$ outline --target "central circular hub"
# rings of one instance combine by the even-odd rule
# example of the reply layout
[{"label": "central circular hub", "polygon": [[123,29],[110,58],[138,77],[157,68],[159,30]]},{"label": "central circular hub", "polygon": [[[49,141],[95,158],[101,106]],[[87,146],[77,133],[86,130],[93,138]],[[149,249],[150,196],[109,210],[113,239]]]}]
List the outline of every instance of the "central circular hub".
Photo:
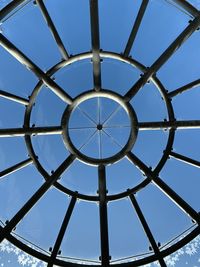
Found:
[{"label": "central circular hub", "polygon": [[69,151],[77,156],[80,160],[93,165],[114,163],[124,157],[132,148],[136,140],[137,134],[137,118],[132,106],[124,101],[123,97],[113,92],[106,90],[101,90],[100,92],[90,91],[79,96],[74,100],[72,104],[67,107],[63,115],[62,122],[64,143]]},{"label": "central circular hub", "polygon": [[103,129],[103,125],[102,124],[98,124],[97,126],[97,130],[101,131]]}]

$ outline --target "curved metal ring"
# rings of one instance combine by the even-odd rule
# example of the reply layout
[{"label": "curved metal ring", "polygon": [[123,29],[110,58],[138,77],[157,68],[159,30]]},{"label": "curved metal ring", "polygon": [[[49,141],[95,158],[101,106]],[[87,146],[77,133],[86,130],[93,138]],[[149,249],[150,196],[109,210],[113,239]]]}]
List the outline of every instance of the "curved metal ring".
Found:
[{"label": "curved metal ring", "polygon": [[[78,61],[90,59],[92,58],[92,52],[87,52],[73,56],[66,61],[62,61],[57,64],[47,71],[47,75],[51,77],[52,76],[61,69],[70,65]],[[113,59],[130,65],[131,67],[139,69],[141,72],[145,72],[147,68],[143,65],[135,60],[131,58],[127,58],[117,53],[109,52],[102,51],[100,54],[101,58]],[[152,82],[156,87],[159,91],[165,103],[167,109],[168,115],[168,120],[174,120],[174,114],[172,105],[170,100],[164,87],[157,77],[153,76],[151,79]],[[45,179],[49,179],[49,175],[43,167],[34,151],[31,138],[30,136],[26,135],[25,138],[26,143],[29,154],[32,159],[35,166]],[[33,106],[36,98],[43,86],[43,82],[39,81],[31,94],[29,104],[26,109],[24,121],[24,127],[30,127],[30,119]],[[163,153],[163,155],[155,169],[156,174],[160,172],[168,158],[173,146],[174,136],[175,130],[171,128],[169,135],[166,147]],[[73,191],[67,188],[58,182],[54,184],[55,187],[68,195],[75,196],[80,199],[87,201],[99,201],[99,197],[96,195],[88,195]],[[135,193],[143,188],[152,181],[147,178],[140,183],[129,190],[130,193]],[[126,197],[130,194],[126,191],[115,194],[108,195],[106,200],[111,201]],[[94,162],[91,163],[94,164]]]}]

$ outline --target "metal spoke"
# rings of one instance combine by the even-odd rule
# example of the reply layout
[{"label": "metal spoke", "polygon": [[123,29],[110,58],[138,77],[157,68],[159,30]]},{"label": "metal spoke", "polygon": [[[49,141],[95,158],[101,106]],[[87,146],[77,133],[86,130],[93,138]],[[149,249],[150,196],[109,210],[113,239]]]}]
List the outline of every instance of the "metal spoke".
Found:
[{"label": "metal spoke", "polygon": [[98,109],[97,107],[98,111],[97,109],[98,115],[98,124],[102,123],[101,122],[101,110],[100,103],[100,99],[98,96]]},{"label": "metal spoke", "polygon": [[154,184],[170,199],[185,213],[191,217],[193,219],[199,224],[200,224],[200,215],[184,200],[172,189],[161,179],[156,175],[154,175],[154,172],[149,168],[138,158],[131,152],[130,151],[127,155],[127,157],[129,160],[131,162],[140,169],[143,174],[149,178],[152,182]]},{"label": "metal spoke", "polygon": [[23,105],[27,105],[29,104],[29,100],[18,96],[14,94],[12,94],[2,90],[0,90],[0,97],[2,97],[15,102],[19,103]]},{"label": "metal spoke", "polygon": [[36,2],[40,9],[43,15],[50,30],[57,44],[61,54],[63,58],[63,59],[68,60],[69,56],[60,37],[54,24],[52,20],[44,3],[43,0],[36,0]]},{"label": "metal spoke", "polygon": [[98,131],[98,135],[99,149],[99,156],[101,160],[102,158],[102,132],[100,131]]},{"label": "metal spoke", "polygon": [[113,118],[114,115],[118,112],[121,107],[120,105],[107,117],[109,118],[105,119],[103,123],[102,124],[102,125],[106,124],[109,120]]},{"label": "metal spoke", "polygon": [[171,1],[175,3],[180,7],[181,7],[185,10],[191,14],[195,17],[199,16],[199,11],[193,6],[188,2],[185,0],[173,0]]},{"label": "metal spoke", "polygon": [[75,158],[75,156],[74,155],[70,155],[57,169],[52,175],[48,177],[46,181],[34,194],[24,205],[6,225],[0,232],[0,242],[2,242],[10,233],[17,225],[23,218],[33,207],[48,190],[60,177],[65,170],[71,165]]},{"label": "metal spoke", "polygon": [[1,33],[0,35],[0,45],[6,50],[15,58],[22,64],[24,65],[36,75],[39,79],[43,81],[45,85],[46,85],[60,98],[65,102],[69,104],[73,103],[72,102],[72,98],[57,84],[46,74],[34,63],[24,54],[12,43],[4,36]]},{"label": "metal spoke", "polygon": [[0,178],[2,178],[19,170],[33,163],[33,161],[30,157],[29,159],[27,159],[10,167],[2,171],[0,171]]},{"label": "metal spoke", "polygon": [[13,10],[19,6],[24,2],[27,0],[14,0],[11,2],[2,9],[0,11],[0,21],[1,23],[3,19],[10,14]]},{"label": "metal spoke", "polygon": [[27,135],[55,135],[62,134],[62,127],[60,126],[52,126],[48,127],[37,127],[25,128],[27,127],[21,128],[16,128],[0,129],[0,137],[19,137]]},{"label": "metal spoke", "polygon": [[174,53],[174,52],[178,50],[182,45],[192,34],[199,26],[200,24],[200,15],[194,19],[185,29],[175,40],[163,53],[152,65],[144,74],[133,86],[125,95],[125,97],[126,101],[130,101],[134,96],[148,81],[166,62]]},{"label": "metal spoke", "polygon": [[134,24],[130,35],[124,51],[124,56],[129,56],[131,50],[135,39],[137,34],[142,21],[144,15],[148,4],[149,2],[149,0],[143,0],[138,13]]},{"label": "metal spoke", "polygon": [[91,31],[92,51],[93,55],[92,57],[93,67],[93,71],[94,87],[96,91],[99,91],[101,88],[101,67],[100,50],[100,46],[99,27],[99,23],[98,4],[98,0],[90,0],[90,15]]},{"label": "metal spoke", "polygon": [[183,162],[198,168],[200,168],[200,162],[198,161],[185,156],[174,152],[172,150],[169,154],[169,156]]},{"label": "metal spoke", "polygon": [[175,90],[168,93],[168,95],[171,99],[172,98],[178,95],[179,94],[180,94],[190,89],[196,88],[196,87],[200,86],[200,79],[198,79],[181,87]]},{"label": "metal spoke", "polygon": [[100,165],[98,168],[99,186],[99,191],[98,189],[99,197],[99,206],[100,222],[100,226],[101,246],[101,257],[102,267],[107,267],[110,265],[109,262],[110,257],[109,254],[109,243],[108,226],[107,207],[107,200],[106,177],[106,172],[105,167],[104,165]]},{"label": "metal spoke", "polygon": [[92,126],[88,127],[87,126],[85,127],[69,127],[69,130],[79,130],[92,129],[96,129],[96,127],[90,127]]},{"label": "metal spoke", "polygon": [[79,150],[81,150],[87,145],[88,145],[97,132],[97,131],[98,130],[94,131],[95,132],[91,135],[90,136],[86,141],[86,142],[79,147]]},{"label": "metal spoke", "polygon": [[187,120],[185,121],[169,121],[151,122],[139,122],[138,125],[139,130],[154,130],[177,129],[196,129],[200,128],[200,120]]},{"label": "metal spoke", "polygon": [[102,127],[108,129],[111,128],[129,128],[132,126],[128,125],[111,125],[107,126]]},{"label": "metal spoke", "polygon": [[103,133],[107,135],[112,141],[112,142],[121,148],[122,148],[121,144],[119,144],[115,138],[114,138],[104,130],[102,128]]},{"label": "metal spoke", "polygon": [[57,238],[52,252],[51,257],[48,263],[47,267],[53,267],[54,265],[54,263],[58,253],[63,239],[68,225],[74,208],[77,200],[75,197],[72,197],[68,208],[65,215],[63,222],[61,227]]},{"label": "metal spoke", "polygon": [[91,122],[96,126],[98,124],[94,121],[96,120],[93,120],[89,114],[85,111],[83,110],[79,107],[77,107],[84,116]]},{"label": "metal spoke", "polygon": [[148,238],[153,250],[154,250],[155,255],[158,257],[158,260],[161,266],[163,267],[167,267],[167,266],[164,260],[160,255],[160,252],[155,240],[147,222],[143,214],[141,209],[140,208],[134,195],[132,193],[129,197],[133,206],[134,207],[138,217],[141,223],[145,233]]}]

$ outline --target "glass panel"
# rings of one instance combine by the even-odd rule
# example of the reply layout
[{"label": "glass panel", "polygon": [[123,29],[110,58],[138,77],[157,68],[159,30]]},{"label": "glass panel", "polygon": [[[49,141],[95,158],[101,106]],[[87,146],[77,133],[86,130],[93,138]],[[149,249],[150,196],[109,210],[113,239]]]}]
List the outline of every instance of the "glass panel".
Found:
[{"label": "glass panel", "polygon": [[147,221],[156,241],[161,243],[162,246],[167,242],[181,233],[191,226],[192,223],[189,217],[178,207],[162,192],[154,185],[150,184],[150,185],[146,187],[138,193],[138,201],[141,208]]},{"label": "glass panel", "polygon": [[[96,195],[97,193],[98,185],[97,168],[95,167],[90,166],[83,163],[78,160],[75,160],[66,172],[62,175],[62,179],[60,181],[61,184],[74,191],[78,191],[80,193],[92,195]],[[88,205],[90,204],[89,202]]]},{"label": "glass panel", "polygon": [[[111,194],[116,194],[131,188],[135,186],[140,183],[143,179],[143,177],[138,169],[125,158],[115,164],[108,166],[106,170],[107,174],[107,183],[108,193]],[[124,172],[120,171],[122,170],[127,170]]]},{"label": "glass panel", "polygon": [[170,159],[165,166],[162,171],[162,176],[163,178],[167,183],[169,185],[179,194],[180,194],[183,199],[189,203],[195,210],[199,211],[199,205],[200,197],[198,188],[199,186],[199,169],[194,167],[190,165],[174,159]]},{"label": "glass panel", "polygon": [[199,120],[200,118],[200,109],[198,100],[200,96],[200,91],[198,86],[197,88],[193,89],[190,90],[184,93],[179,95],[173,99],[174,112],[175,112],[177,121],[178,120]]},{"label": "glass panel", "polygon": [[38,127],[41,126],[58,126],[62,123],[61,122],[62,115],[66,107],[66,103],[65,103],[56,95],[48,88],[44,87],[43,88],[40,92],[36,98],[35,104],[33,107],[31,115],[31,125],[34,124]]},{"label": "glass panel", "polygon": [[[158,73],[158,77],[161,78],[162,81],[168,90],[170,91],[186,84],[196,79],[199,79],[199,70],[198,68],[200,52],[199,46],[195,45],[200,42],[200,32],[196,31],[176,52],[160,70]],[[173,79],[169,79],[169,77],[173,77]]]},{"label": "glass panel", "polygon": [[149,4],[142,22],[131,53],[132,56],[147,66],[150,66],[183,30],[187,26],[189,18],[183,13],[178,11],[173,5],[169,5],[165,0],[157,0],[153,1],[149,1]]},{"label": "glass panel", "polygon": [[0,64],[0,73],[1,71],[0,80],[0,89],[19,96],[23,97],[27,99],[28,97],[31,93],[37,82],[37,78],[36,77],[32,72],[27,69],[6,51],[1,47],[0,48],[1,57]]},{"label": "glass panel", "polygon": [[131,102],[135,110],[139,122],[146,121],[161,121],[167,118],[168,117],[166,107],[166,105],[162,98],[160,93],[152,83],[148,84],[146,84],[138,93],[133,99]]},{"label": "glass panel", "polygon": [[[10,220],[25,203],[36,191],[42,184],[44,180],[38,173],[34,166],[28,166],[24,168],[3,178],[0,179],[0,215],[3,221]],[[31,228],[30,231],[32,230]]]},{"label": "glass panel", "polygon": [[5,115],[0,117],[0,127],[1,129],[8,128],[22,128],[23,125],[25,108],[24,106],[20,104],[7,99],[3,98],[0,97],[0,113]]},{"label": "glass panel", "polygon": [[176,131],[174,146],[174,151],[180,154],[182,154],[195,160],[200,161],[199,149],[200,141],[199,137],[200,131],[199,129],[192,129],[188,130],[181,130]]},{"label": "glass panel", "polygon": [[[26,146],[23,137],[11,137],[3,138],[4,137],[0,138],[0,170],[2,171],[7,168],[11,166],[28,158],[28,154]],[[17,154],[16,152],[17,150]]]},{"label": "glass panel", "polygon": [[63,143],[62,137],[59,135],[40,135],[32,137],[32,139],[33,147],[36,154],[39,158],[39,160],[42,165],[49,173],[54,170],[57,169],[60,164],[68,157],[69,153],[67,149],[65,147]]},{"label": "glass panel", "polygon": [[[26,55],[35,63],[40,66],[44,71],[51,67],[55,64],[60,60],[60,55],[56,44],[50,32],[42,15],[37,6],[30,2],[24,8],[20,10],[13,16],[8,20],[3,23],[2,28],[4,35],[18,48]],[[31,22],[34,20],[34,23]],[[26,23],[23,22],[26,21]]]},{"label": "glass panel", "polygon": [[114,202],[109,203],[108,208],[109,233],[110,255],[112,256],[112,260],[116,260],[124,257],[133,256],[147,252],[148,252],[149,243],[144,233],[140,223],[131,205],[130,201],[126,199],[122,199],[122,200]]},{"label": "glass panel", "polygon": [[80,201],[76,205],[68,226],[66,233],[61,246],[62,256],[66,257],[67,261],[67,257],[80,258],[79,262],[83,260],[80,259],[85,259],[99,261],[100,252],[99,225],[98,207],[95,203],[91,203]]},{"label": "glass panel", "polygon": [[65,195],[61,193],[57,189],[51,188],[36,204],[31,210],[18,225],[15,231],[19,236],[21,236],[30,242],[38,246],[42,249],[48,251],[50,247],[53,247],[60,229],[63,220],[69,203],[69,198]]},{"label": "glass panel", "polygon": [[126,93],[139,78],[141,73],[138,69],[134,68],[128,64],[120,63],[119,61],[111,59],[103,59],[103,61],[101,65],[102,73],[102,87],[105,89],[113,90],[123,95],[124,94]]},{"label": "glass panel", "polygon": [[[99,2],[99,15],[100,27],[101,49],[108,51],[115,51],[120,53],[124,50],[130,34],[134,22],[139,8],[142,1],[134,1],[128,0],[124,1],[116,0],[112,0],[108,1],[104,0]],[[125,11],[126,16],[120,15]]]},{"label": "glass panel", "polygon": [[59,5],[55,5],[54,0],[49,0],[45,2],[45,3],[58,31],[63,42],[66,48],[69,52],[69,54],[74,54],[79,53],[85,51],[89,51],[91,46],[90,43],[90,30],[89,1],[70,0],[68,1],[63,0],[59,0]]},{"label": "glass panel", "polygon": [[58,71],[54,76],[56,81],[70,96],[75,97],[81,93],[85,91],[91,90],[94,86],[93,87],[92,69],[92,65],[88,60],[84,60],[79,62],[74,63],[69,66]]},{"label": "glass panel", "polygon": [[164,132],[165,131],[140,131],[138,134],[137,140],[132,151],[141,159],[144,163],[153,168],[156,167],[156,166],[163,155],[163,152],[166,146],[168,137],[168,131]]}]

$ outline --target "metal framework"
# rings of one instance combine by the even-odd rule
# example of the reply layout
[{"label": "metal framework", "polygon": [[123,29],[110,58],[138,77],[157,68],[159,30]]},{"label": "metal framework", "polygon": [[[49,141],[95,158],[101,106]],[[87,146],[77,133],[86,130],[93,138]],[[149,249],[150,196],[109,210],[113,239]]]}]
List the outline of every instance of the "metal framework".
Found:
[{"label": "metal framework", "polygon": [[[108,267],[111,263],[113,267],[124,266],[141,266],[157,260],[161,266],[166,266],[165,257],[179,249],[200,234],[200,214],[194,209],[159,177],[160,172],[170,156],[195,167],[200,167],[199,161],[173,151],[174,136],[177,130],[195,128],[200,128],[200,120],[177,121],[175,118],[171,99],[188,90],[200,85],[200,79],[194,81],[168,93],[161,82],[156,76],[156,73],[166,62],[200,26],[200,12],[185,0],[172,0],[172,2],[183,9],[193,18],[183,31],[158,58],[149,68],[129,56],[150,0],[142,0],[141,5],[135,20],[123,53],[119,54],[109,51],[102,51],[100,41],[98,0],[88,0],[90,4],[91,44],[92,50],[88,52],[71,56],[70,57],[46,7],[43,0],[36,0],[35,3],[40,10],[58,47],[62,60],[45,73],[9,40],[4,35],[0,33],[0,45],[38,77],[39,81],[28,100],[0,89],[0,96],[26,106],[24,118],[24,126],[20,128],[0,129],[0,138],[17,136],[24,137],[28,151],[30,157],[0,172],[0,179],[33,163],[44,178],[44,182],[42,185],[5,226],[0,226],[0,241],[7,239],[18,247],[37,258],[48,263],[48,267],[55,265],[60,266],[71,266],[78,267],[83,265],[60,259],[58,253],[74,209],[77,199],[97,202],[99,206],[101,252],[99,266]],[[69,121],[73,112],[81,103],[89,99],[102,97],[114,101],[125,110],[130,122],[130,134],[126,144],[120,148],[119,152],[107,158],[103,158],[101,152],[99,158],[88,157],[74,145],[69,133]],[[44,195],[52,185],[72,198],[67,209],[55,243],[51,253],[44,253],[27,245],[15,236],[13,230],[33,207]],[[142,227],[152,249],[152,253],[136,260],[124,263],[112,263],[109,247],[108,213],[107,208],[108,202],[126,197],[129,199],[141,223]],[[184,237],[166,248],[160,248],[138,203],[136,193],[152,183],[156,186],[196,223],[195,227]],[[86,59],[91,60],[93,65],[93,77],[94,85],[89,92],[85,92],[73,99],[67,92],[56,83],[52,77],[57,71],[74,63]],[[129,65],[140,70],[143,74],[125,95],[120,95],[108,89],[102,88],[101,67],[101,61],[105,58],[114,59]],[[130,102],[137,93],[150,79],[156,86],[165,102],[168,115],[168,119],[164,121],[142,122],[138,121],[137,116]],[[31,112],[36,99],[44,84],[66,103],[66,108],[61,119],[60,125],[45,127],[34,127],[30,125]],[[79,193],[61,185],[58,181],[64,172],[68,169],[76,158],[87,164],[97,166],[99,184],[98,195],[88,195]],[[32,141],[32,135],[53,135],[51,134],[62,135],[64,144],[71,153],[51,175],[46,172],[35,153]],[[135,155],[131,151],[137,139],[137,131],[159,130],[161,129],[168,130],[168,141],[162,157],[153,171]],[[107,194],[106,183],[106,166],[116,162],[125,157],[144,174],[144,180],[134,187],[113,195]],[[4,21],[13,12],[28,0],[14,0],[0,11],[0,21]],[[99,136],[101,145],[101,132],[107,133],[105,123],[95,123],[94,128]],[[84,263],[84,266],[88,267],[92,265]],[[92,139],[90,135],[88,142]]]}]

